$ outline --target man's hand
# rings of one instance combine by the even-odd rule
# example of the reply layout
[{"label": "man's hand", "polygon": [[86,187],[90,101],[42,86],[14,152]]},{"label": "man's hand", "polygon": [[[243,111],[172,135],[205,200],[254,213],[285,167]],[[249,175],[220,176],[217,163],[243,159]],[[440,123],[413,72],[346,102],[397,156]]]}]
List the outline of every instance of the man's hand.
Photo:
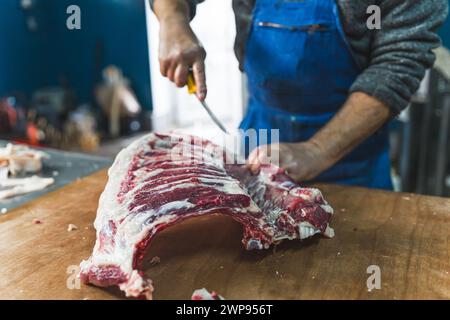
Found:
[{"label": "man's hand", "polygon": [[[326,170],[335,164],[363,141],[369,137],[375,132],[392,117],[390,110],[387,105],[375,98],[361,92],[355,92],[350,95],[348,99],[337,114],[320,130],[307,142],[299,143],[288,143],[274,144],[270,146],[275,152],[279,151],[280,167],[287,169],[289,174],[295,179],[305,181],[313,179]],[[257,171],[261,163],[266,163],[267,152],[262,147],[254,151],[250,156],[248,160],[248,164],[253,171]]]},{"label": "man's hand", "polygon": [[206,57],[206,53],[200,42],[193,32],[189,24],[189,11],[186,1],[182,0],[159,0],[154,2],[154,9],[160,23],[160,33],[159,54],[160,70],[162,75],[180,87],[186,86],[189,69],[192,68],[193,73],[197,89],[197,95],[200,100],[204,100],[207,92],[204,61]]},{"label": "man's hand", "polygon": [[297,181],[307,181],[315,178],[327,167],[319,148],[312,143],[306,142],[301,143],[279,143],[266,146],[262,146],[254,150],[250,155],[248,159],[248,165],[253,172],[258,172],[260,165],[269,163],[270,159],[274,159],[274,153],[278,153],[280,167],[287,170],[288,174]]}]

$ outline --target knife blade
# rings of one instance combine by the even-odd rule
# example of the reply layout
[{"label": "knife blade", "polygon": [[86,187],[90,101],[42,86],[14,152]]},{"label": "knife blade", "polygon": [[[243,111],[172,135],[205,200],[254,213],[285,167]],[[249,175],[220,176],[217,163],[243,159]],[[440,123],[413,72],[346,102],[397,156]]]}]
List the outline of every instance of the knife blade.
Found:
[{"label": "knife blade", "polygon": [[[196,96],[198,100],[206,111],[211,119],[224,133],[229,134],[225,127],[222,123],[215,115],[211,110],[205,101],[202,101]],[[192,72],[189,72],[187,81],[188,93],[191,94],[195,94],[197,93],[197,89],[194,78]]]}]

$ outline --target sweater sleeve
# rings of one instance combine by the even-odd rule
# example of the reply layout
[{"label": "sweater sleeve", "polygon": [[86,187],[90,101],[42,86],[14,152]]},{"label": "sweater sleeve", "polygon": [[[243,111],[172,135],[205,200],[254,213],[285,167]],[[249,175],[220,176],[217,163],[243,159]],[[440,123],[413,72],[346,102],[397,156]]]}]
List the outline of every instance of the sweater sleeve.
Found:
[{"label": "sweater sleeve", "polygon": [[408,105],[412,95],[416,92],[425,73],[426,69],[432,67],[435,57],[432,50],[440,45],[440,39],[436,32],[437,28],[442,24],[448,14],[448,4],[446,0],[410,1],[398,0],[379,0],[381,11],[381,29],[371,31],[371,48],[369,65],[359,76],[351,87],[349,92],[361,91],[377,98],[388,105],[396,115]]}]

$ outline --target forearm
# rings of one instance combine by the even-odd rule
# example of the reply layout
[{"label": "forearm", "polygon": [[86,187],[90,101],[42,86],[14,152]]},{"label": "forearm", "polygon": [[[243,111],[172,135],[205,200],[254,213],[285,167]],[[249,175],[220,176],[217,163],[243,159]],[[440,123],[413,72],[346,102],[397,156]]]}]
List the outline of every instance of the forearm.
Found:
[{"label": "forearm", "polygon": [[190,17],[190,13],[189,6],[186,0],[155,0],[153,3],[153,9],[157,17],[160,22],[169,20],[173,19],[184,20],[189,23]]},{"label": "forearm", "polygon": [[391,118],[391,112],[385,104],[373,97],[361,92],[356,92],[351,94],[346,102],[338,113],[318,132],[307,142],[311,144],[317,149],[323,160],[322,169],[325,170],[332,166],[362,142],[373,134],[384,124]]}]

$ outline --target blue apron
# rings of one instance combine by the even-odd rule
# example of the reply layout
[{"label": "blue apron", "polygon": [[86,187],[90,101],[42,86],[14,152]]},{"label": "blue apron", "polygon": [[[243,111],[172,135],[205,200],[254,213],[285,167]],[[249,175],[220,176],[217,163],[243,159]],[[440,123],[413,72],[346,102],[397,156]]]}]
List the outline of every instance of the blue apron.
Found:
[{"label": "blue apron", "polygon": [[[239,128],[244,129],[279,129],[279,142],[299,142],[308,140],[337,113],[347,99],[350,87],[361,72],[350,50],[340,22],[338,7],[334,0],[256,0],[253,16],[253,20],[246,48],[244,70],[248,76],[249,100],[247,113]],[[388,128],[385,126],[335,165],[315,179],[316,182],[327,182],[376,188],[391,189]],[[270,133],[267,142],[271,142]]]}]

